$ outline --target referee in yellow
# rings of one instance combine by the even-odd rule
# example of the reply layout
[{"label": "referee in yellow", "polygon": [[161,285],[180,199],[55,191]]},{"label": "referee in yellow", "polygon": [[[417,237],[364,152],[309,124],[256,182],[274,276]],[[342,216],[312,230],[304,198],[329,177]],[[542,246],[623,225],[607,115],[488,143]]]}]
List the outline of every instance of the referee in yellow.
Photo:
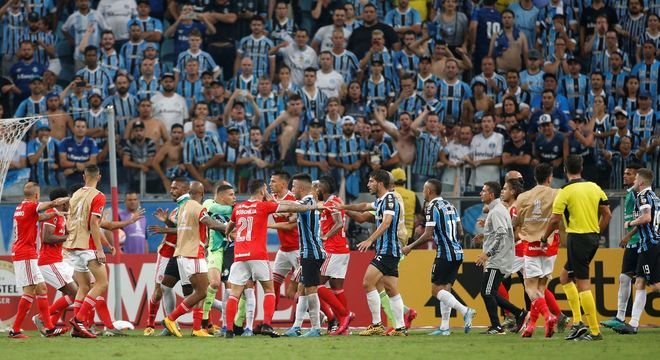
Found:
[{"label": "referee in yellow", "polygon": [[[553,206],[553,213],[545,233],[541,239],[543,243],[557,229],[563,216],[565,218],[567,235],[567,261],[560,276],[560,280],[573,314],[573,325],[569,334],[565,339],[579,341],[595,341],[604,339],[599,329],[595,303],[591,288],[589,273],[589,267],[599,245],[600,233],[604,231],[612,217],[607,196],[597,184],[582,179],[583,161],[582,157],[577,155],[570,155],[565,162],[565,167],[568,183],[558,190]],[[588,321],[590,333],[582,321],[580,306],[584,309],[584,316]]]}]

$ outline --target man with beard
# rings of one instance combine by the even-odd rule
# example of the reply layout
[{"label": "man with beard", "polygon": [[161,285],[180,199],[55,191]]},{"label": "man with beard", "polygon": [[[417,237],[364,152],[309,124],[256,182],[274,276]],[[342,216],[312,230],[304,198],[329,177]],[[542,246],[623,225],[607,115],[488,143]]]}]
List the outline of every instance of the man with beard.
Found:
[{"label": "man with beard", "polygon": [[129,191],[134,192],[140,192],[141,172],[146,180],[146,187],[154,192],[159,192],[158,175],[151,169],[156,150],[156,145],[150,138],[145,135],[145,124],[138,120],[131,127],[130,137],[126,142],[123,148],[123,166],[128,170],[129,186]]},{"label": "man with beard", "polygon": [[297,94],[293,94],[288,97],[287,109],[273,122],[264,130],[263,138],[268,141],[271,132],[281,125],[281,134],[278,141],[280,150],[279,149],[280,159],[283,161],[286,157],[288,152],[297,136],[298,130],[304,119],[302,98]]},{"label": "man with beard", "polygon": [[404,112],[399,115],[398,122],[398,126],[386,119],[386,110],[376,109],[373,116],[375,120],[392,139],[395,143],[402,166],[412,164],[415,157],[416,145],[416,133],[411,126],[413,120],[411,114]]},{"label": "man with beard", "polygon": [[128,138],[128,134],[130,134],[133,127],[136,122],[141,122],[145,127],[145,131],[146,137],[150,138],[154,143],[158,147],[169,140],[168,132],[163,122],[158,119],[156,119],[151,116],[152,112],[152,106],[151,101],[147,99],[144,99],[139,102],[139,117],[130,121],[126,127],[125,138]]},{"label": "man with beard", "polygon": [[113,81],[109,73],[104,69],[99,66],[98,52],[98,48],[90,45],[85,48],[84,51],[85,67],[77,71],[76,75],[82,76],[86,83],[91,85],[93,89],[97,89],[102,93],[105,98],[114,87]]},{"label": "man with beard", "polygon": [[30,87],[30,96],[23,100],[19,105],[14,114],[16,118],[39,116],[46,110],[46,99],[43,93],[44,88],[42,77],[35,77],[30,82],[29,89]]},{"label": "man with beard", "polygon": [[30,86],[33,79],[42,77],[46,67],[36,61],[34,54],[35,50],[35,47],[33,43],[27,40],[23,40],[20,44],[20,48],[18,54],[20,61],[13,65],[10,70],[10,75],[16,87],[21,90],[20,94],[14,94],[14,108],[30,95]]},{"label": "man with beard", "polygon": [[378,20],[376,7],[372,4],[368,4],[363,7],[362,14],[363,25],[354,30],[351,35],[348,42],[347,49],[351,51],[356,55],[358,59],[362,59],[369,50],[371,43],[372,32],[376,30],[382,31],[385,36],[385,45],[388,49],[392,49],[396,51],[400,50],[401,46],[398,35],[392,27]]},{"label": "man with beard", "polygon": [[128,92],[130,84],[128,76],[120,73],[115,79],[116,93],[110,97],[106,98],[102,106],[104,109],[111,104],[114,108],[117,134],[123,134],[129,121],[138,116],[138,102],[137,98]]},{"label": "man with beard", "polygon": [[189,119],[189,113],[186,100],[182,96],[175,92],[176,86],[174,74],[170,72],[162,74],[161,79],[161,84],[162,90],[154,95],[151,99],[152,103],[152,116],[162,121],[165,125],[165,127],[171,129],[176,123],[181,125]]}]

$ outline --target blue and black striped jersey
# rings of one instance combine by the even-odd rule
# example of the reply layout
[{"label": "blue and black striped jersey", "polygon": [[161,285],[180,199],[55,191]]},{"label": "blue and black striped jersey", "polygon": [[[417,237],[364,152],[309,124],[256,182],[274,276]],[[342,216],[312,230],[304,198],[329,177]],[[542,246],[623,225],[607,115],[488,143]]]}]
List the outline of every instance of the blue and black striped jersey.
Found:
[{"label": "blue and black striped jersey", "polygon": [[253,35],[248,35],[240,40],[237,49],[238,54],[251,58],[253,62],[253,68],[254,74],[258,77],[265,75],[269,75],[270,66],[269,61],[270,57],[269,52],[274,46],[274,43],[268,37],[263,36],[257,40]]},{"label": "blue and black striped jersey", "polygon": [[463,252],[458,235],[458,224],[460,221],[460,217],[455,207],[441,197],[433,199],[428,205],[426,212],[426,227],[434,226],[433,239],[437,247],[437,253],[436,257],[449,261],[463,260]]},{"label": "blue and black striped jersey", "polygon": [[[212,159],[215,155],[222,154],[222,146],[216,134],[208,133],[202,138],[200,138],[195,135],[190,137],[185,140],[183,151],[183,164],[190,164],[198,167]],[[205,169],[207,170],[202,175],[213,182],[220,180],[222,173],[220,168],[216,167]]]},{"label": "blue and black striped jersey", "polygon": [[399,218],[401,215],[401,207],[394,193],[392,192],[388,192],[372,203],[373,210],[376,210],[376,226],[380,227],[383,222],[384,216],[388,215],[392,216],[392,220],[386,230],[376,241],[375,249],[376,255],[383,255],[397,257],[401,257],[401,245],[398,239],[397,232]]},{"label": "blue and black striped jersey", "polygon": [[638,252],[648,251],[650,247],[657,246],[660,242],[660,200],[650,187],[642,190],[637,194],[635,206],[635,218],[638,218],[643,210],[649,209],[651,214],[651,220],[648,224],[638,225],[639,241],[639,245]]},{"label": "blue and black striped jersey", "polygon": [[128,93],[124,97],[119,94],[116,94],[104,100],[104,102],[101,107],[105,109],[108,105],[113,105],[115,113],[116,131],[119,134],[123,134],[127,124],[132,119],[138,116],[138,101],[136,97]]},{"label": "blue and black striped jersey", "polygon": [[[297,224],[300,242],[300,256],[304,259],[325,259],[326,255],[321,238],[320,227],[320,215],[318,210],[311,210],[304,212],[298,213],[297,220]],[[315,205],[316,203],[312,195],[307,195],[300,200],[300,203],[304,205]]]},{"label": "blue and black striped jersey", "polygon": [[[296,150],[296,154],[301,154],[305,160],[316,162],[327,161],[328,146],[326,140],[322,137],[317,140],[310,137],[299,140]],[[321,174],[321,170],[317,167],[299,166],[300,172],[307,173],[314,179],[318,179]]]}]

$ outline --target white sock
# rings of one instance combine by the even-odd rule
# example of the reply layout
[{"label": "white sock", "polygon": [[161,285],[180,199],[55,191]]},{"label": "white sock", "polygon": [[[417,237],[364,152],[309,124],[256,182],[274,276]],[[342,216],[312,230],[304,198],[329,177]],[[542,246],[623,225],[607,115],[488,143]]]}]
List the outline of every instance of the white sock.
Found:
[{"label": "white sock", "polygon": [[448,305],[443,302],[443,303],[440,304],[441,314],[442,319],[441,322],[440,329],[448,330],[449,328],[451,312],[452,308]]},{"label": "white sock", "polygon": [[371,312],[372,316],[372,324],[376,324],[381,323],[381,305],[379,292],[376,290],[372,290],[366,294],[369,308]]},{"label": "white sock", "polygon": [[212,309],[214,309],[218,311],[223,311],[223,306],[222,301],[215,299],[212,305]]},{"label": "white sock", "polygon": [[389,297],[390,304],[394,318],[395,328],[398,329],[405,327],[404,316],[404,306],[402,298],[400,294],[395,295],[397,296]]},{"label": "white sock", "polygon": [[226,306],[228,299],[230,295],[230,292],[228,288],[224,287],[222,301],[221,321],[224,327],[225,325],[226,327]]},{"label": "white sock", "polygon": [[618,308],[616,318],[625,322],[627,305],[631,294],[631,288],[632,280],[629,276],[624,274],[620,274],[619,278],[618,297]]},{"label": "white sock", "polygon": [[465,315],[468,309],[465,305],[461,304],[450,292],[445,290],[440,290],[436,296],[439,301],[444,304],[456,310]]},{"label": "white sock", "polygon": [[646,289],[636,289],[635,296],[633,304],[632,313],[631,319],[629,323],[632,327],[638,327],[640,319],[644,309],[646,302]]},{"label": "white sock", "polygon": [[170,314],[175,310],[176,306],[176,295],[173,289],[163,285],[161,288],[163,295],[162,299],[163,305],[167,316],[168,315]]},{"label": "white sock", "polygon": [[301,327],[303,323],[305,314],[307,313],[308,305],[308,301],[307,296],[302,295],[298,297],[298,303],[297,303],[295,320],[293,326],[294,327]]},{"label": "white sock", "polygon": [[253,288],[249,288],[244,291],[246,299],[246,328],[253,329],[253,324],[255,315],[256,301],[255,292]]},{"label": "white sock", "polygon": [[311,324],[313,329],[320,329],[320,302],[317,293],[314,293],[307,295],[308,310]]}]

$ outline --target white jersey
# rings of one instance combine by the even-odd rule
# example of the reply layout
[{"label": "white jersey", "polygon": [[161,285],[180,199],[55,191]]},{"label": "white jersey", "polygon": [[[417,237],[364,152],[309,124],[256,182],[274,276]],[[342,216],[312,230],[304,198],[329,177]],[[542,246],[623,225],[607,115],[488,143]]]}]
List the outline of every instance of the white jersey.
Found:
[{"label": "white jersey", "polygon": [[[488,138],[484,137],[481,133],[474,136],[471,143],[470,151],[474,160],[484,160],[494,158],[502,155],[504,140],[503,136],[499,133],[493,132]],[[490,181],[499,181],[500,173],[500,167],[497,165],[483,165],[477,167],[474,171],[474,175],[471,182],[474,186],[479,187],[483,186],[484,183]]]},{"label": "white jersey", "polygon": [[[448,143],[446,147],[443,150],[447,155],[448,160],[456,163],[460,162],[464,162],[464,157],[471,154],[471,149],[469,145],[464,145],[459,142],[451,141],[453,142]],[[445,167],[442,177],[442,183],[447,184],[454,184],[457,178],[456,173],[459,168]]]},{"label": "white jersey", "polygon": [[132,18],[137,16],[137,5],[135,0],[100,0],[97,9],[104,17],[106,20],[108,25],[115,35],[116,40],[128,40],[129,36],[129,32],[128,23]]},{"label": "white jersey", "polygon": [[303,86],[304,70],[309,67],[318,67],[318,57],[314,49],[309,46],[307,46],[301,51],[295,43],[291,43],[286,47],[280,49],[279,52],[283,55],[285,64],[291,69],[291,82],[301,87]]},{"label": "white jersey", "polygon": [[[100,35],[103,30],[109,29],[108,23],[102,14],[96,10],[90,9],[88,13],[84,15],[77,11],[70,15],[62,26],[61,30],[70,34],[74,37],[75,44],[80,44],[89,25],[95,25],[93,32],[89,38],[88,45],[99,47],[100,41]],[[83,60],[83,56],[79,50],[79,46],[75,46],[74,53],[74,59],[81,61]]]},{"label": "white jersey", "polygon": [[316,86],[328,97],[338,97],[340,89],[344,84],[344,80],[341,74],[334,70],[329,73],[323,73],[320,69],[317,72],[317,77]]},{"label": "white jersey", "polygon": [[158,92],[151,99],[153,106],[153,117],[159,119],[164,123],[167,130],[170,131],[173,124],[181,124],[186,121],[189,117],[188,109],[186,101],[181,95],[174,93],[174,95],[170,97],[165,97],[162,93]]},{"label": "white jersey", "polygon": [[[314,37],[314,40],[320,42],[320,52],[325,51],[329,51],[333,48],[332,39],[332,34],[335,30],[335,26],[331,24],[320,28],[318,30]],[[345,40],[344,45],[345,48],[352,31],[345,27],[342,28],[344,35]]]}]

